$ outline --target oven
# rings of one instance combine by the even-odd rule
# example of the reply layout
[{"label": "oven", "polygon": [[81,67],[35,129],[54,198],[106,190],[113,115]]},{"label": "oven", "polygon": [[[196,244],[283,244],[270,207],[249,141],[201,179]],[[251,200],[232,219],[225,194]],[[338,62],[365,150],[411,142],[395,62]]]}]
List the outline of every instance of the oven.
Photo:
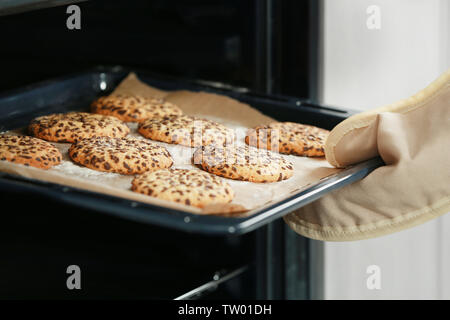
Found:
[{"label": "oven", "polygon": [[[8,1],[0,5],[0,30],[2,34],[0,92],[2,130],[8,126],[23,125],[27,118],[39,113],[43,104],[76,88],[83,94],[80,101],[88,100],[116,84],[130,71],[135,71],[146,81],[165,87],[205,90],[227,95],[249,103],[274,118],[313,124],[329,129],[353,113],[349,110],[317,104],[320,44],[317,39],[321,12],[320,3],[314,0],[255,0],[121,1],[92,0],[87,1]],[[76,189],[2,174],[0,183],[2,203],[0,285],[0,298],[13,299],[310,299],[321,286],[314,276],[321,268],[314,243],[290,230],[280,217],[305,204],[299,202],[245,223],[216,223],[206,219],[189,221],[169,212],[159,211],[112,197],[88,194]],[[69,290],[67,286],[68,266],[77,265],[81,271],[81,290]],[[68,29],[67,20],[74,12],[68,9],[71,4],[80,8],[80,28]],[[352,182],[348,177],[359,179],[371,169],[366,165],[340,181]],[[56,100],[47,104],[62,107]]]}]

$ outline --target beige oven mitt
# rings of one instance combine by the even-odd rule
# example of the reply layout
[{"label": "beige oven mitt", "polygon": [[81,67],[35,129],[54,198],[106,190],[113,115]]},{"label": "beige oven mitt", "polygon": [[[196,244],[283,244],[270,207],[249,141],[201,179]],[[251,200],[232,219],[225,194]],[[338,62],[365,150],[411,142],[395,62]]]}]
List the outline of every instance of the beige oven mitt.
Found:
[{"label": "beige oven mitt", "polygon": [[286,216],[285,220],[291,228],[300,234],[310,238],[331,241],[359,240],[388,234],[418,225],[450,211],[450,69],[426,88],[409,98],[390,105],[350,117],[335,127],[331,132],[326,142],[325,151],[327,160],[336,167],[345,167],[380,155],[386,165],[378,168],[362,180],[337,190]]}]

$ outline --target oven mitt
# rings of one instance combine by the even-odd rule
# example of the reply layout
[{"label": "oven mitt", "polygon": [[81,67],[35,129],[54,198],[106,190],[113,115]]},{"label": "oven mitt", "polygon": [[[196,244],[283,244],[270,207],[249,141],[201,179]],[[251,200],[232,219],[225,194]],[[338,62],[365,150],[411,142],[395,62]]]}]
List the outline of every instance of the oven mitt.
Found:
[{"label": "oven mitt", "polygon": [[314,239],[330,241],[345,241],[372,238],[403,230],[420,224],[444,214],[450,211],[450,68],[429,86],[412,97],[384,107],[352,116],[335,127],[331,132],[325,144],[326,159],[335,167],[345,167],[378,156],[382,158],[386,165],[376,169],[362,180],[334,191],[312,203],[288,215],[284,219],[293,230],[302,235]]}]

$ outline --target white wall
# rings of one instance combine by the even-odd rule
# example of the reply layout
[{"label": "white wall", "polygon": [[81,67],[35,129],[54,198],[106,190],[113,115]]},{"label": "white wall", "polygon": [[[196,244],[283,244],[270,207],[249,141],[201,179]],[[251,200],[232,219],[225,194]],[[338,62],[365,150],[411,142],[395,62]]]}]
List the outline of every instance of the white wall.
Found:
[{"label": "white wall", "polygon": [[[321,98],[324,103],[362,110],[384,105],[409,96],[422,89],[450,66],[450,22],[450,0],[324,0],[323,31],[322,83]],[[370,299],[374,298],[395,299],[450,299],[450,214],[415,228],[385,237],[363,241],[339,243],[325,243],[323,249],[324,271],[323,297],[327,299]],[[373,264],[380,265],[382,284],[381,290],[368,290],[366,284],[366,267]],[[369,30],[366,25],[367,16],[366,9],[371,5],[379,6],[381,14],[381,29]]]}]

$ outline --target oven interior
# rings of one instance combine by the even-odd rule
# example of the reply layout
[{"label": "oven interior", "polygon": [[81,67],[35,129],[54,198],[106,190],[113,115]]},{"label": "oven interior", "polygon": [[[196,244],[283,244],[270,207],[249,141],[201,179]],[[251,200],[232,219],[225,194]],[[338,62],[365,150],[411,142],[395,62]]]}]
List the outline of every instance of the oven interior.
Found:
[{"label": "oven interior", "polygon": [[[0,229],[2,260],[0,269],[0,298],[75,299],[115,298],[120,299],[197,299],[305,299],[309,298],[312,286],[309,241],[290,230],[281,219],[244,235],[207,236],[143,224],[64,204],[57,200],[31,193],[16,193],[11,190],[0,195],[4,207]],[[65,22],[67,15],[64,6],[0,15],[0,32],[2,36],[0,92],[4,92],[43,80],[105,65],[120,65],[189,79],[202,80],[218,85],[230,84],[257,94],[269,94],[274,97],[293,96],[313,103],[317,98],[317,33],[320,8],[315,0],[290,1],[253,0],[249,1],[225,0],[116,1],[94,0],[77,3],[81,8],[82,30],[67,30]],[[67,265],[79,265],[82,273],[82,290],[66,290]],[[289,115],[272,108],[270,116],[283,120]],[[316,121],[321,121],[324,127],[333,126],[316,113]],[[299,112],[296,120],[300,122],[305,114]]]}]

